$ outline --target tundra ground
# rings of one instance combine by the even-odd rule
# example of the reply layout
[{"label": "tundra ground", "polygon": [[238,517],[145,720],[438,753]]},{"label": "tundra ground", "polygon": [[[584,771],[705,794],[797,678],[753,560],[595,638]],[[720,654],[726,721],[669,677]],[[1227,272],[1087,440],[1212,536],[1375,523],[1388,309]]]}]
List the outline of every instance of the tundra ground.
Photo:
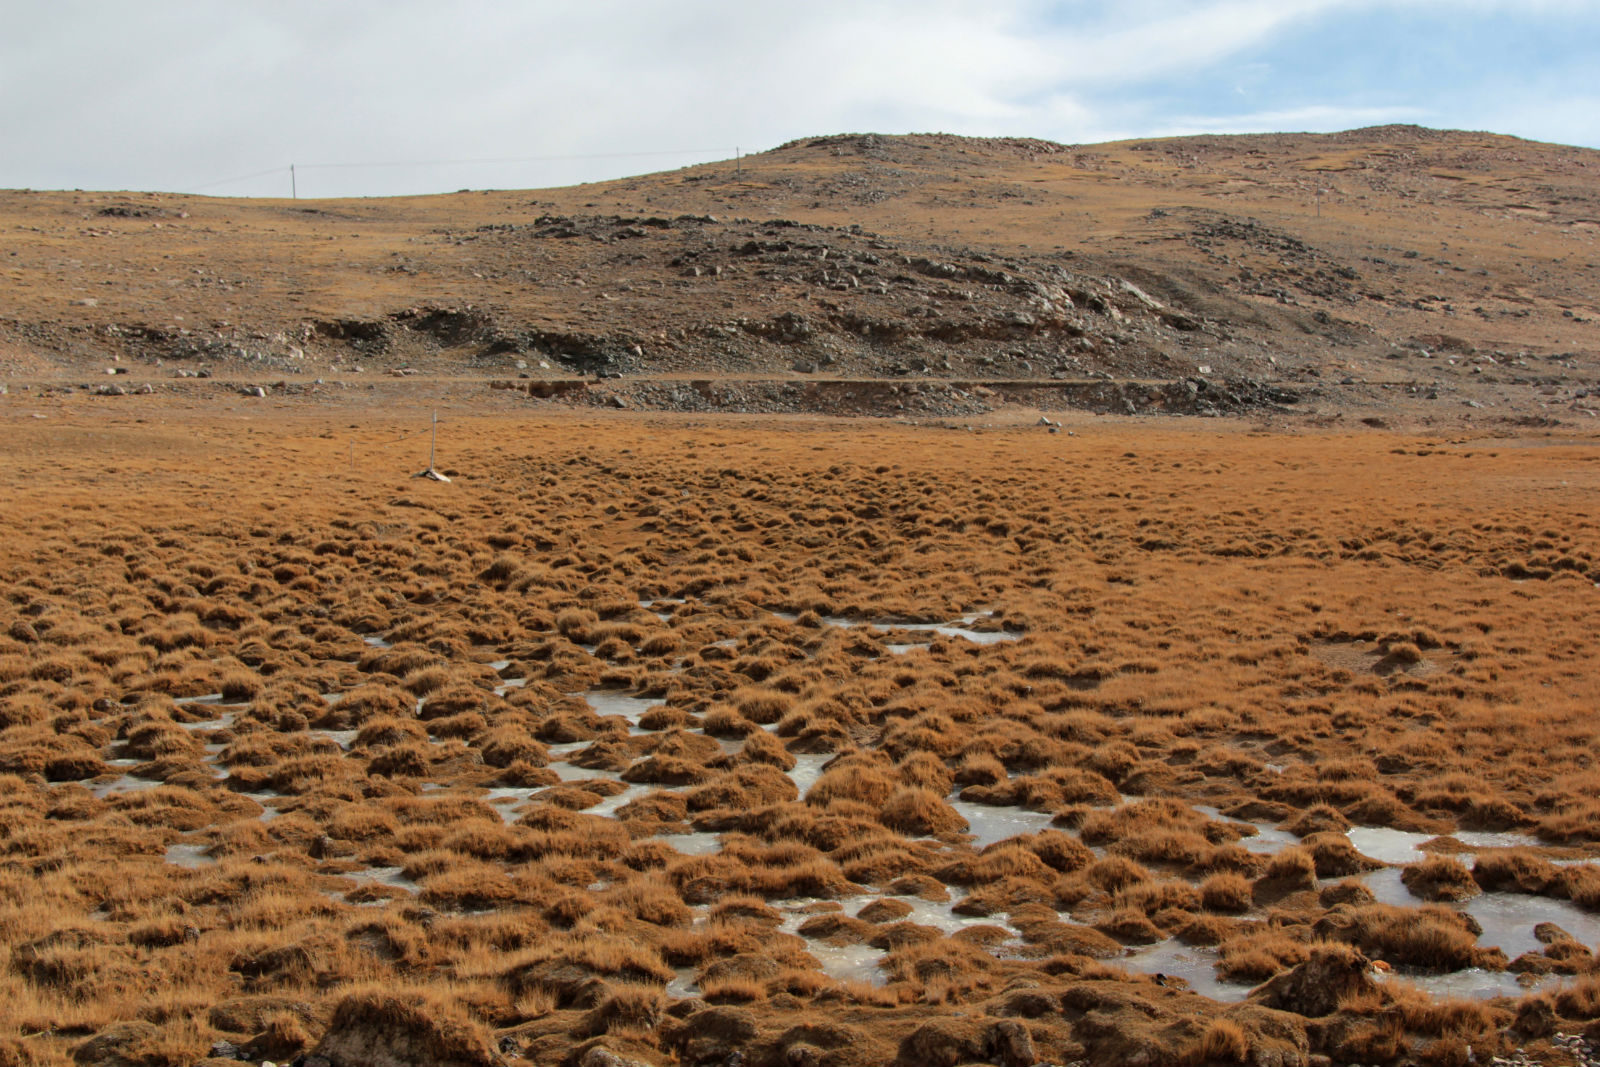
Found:
[{"label": "tundra ground", "polygon": [[12,398],[0,410],[0,1063],[193,1064],[225,1041],[265,1059],[314,1050],[348,1063],[364,1027],[409,1034],[439,1063],[572,1062],[594,1044],[648,1063],[857,1064],[974,1062],[1463,1062],[1600,1019],[1600,799],[1595,639],[1600,577],[1600,439],[1572,436],[1461,438],[1262,432],[1226,421],[1072,419],[1060,434],[1018,424],[980,431],[841,421],[445,410],[438,465],[453,481],[422,481],[424,420],[350,405],[303,410]]}]

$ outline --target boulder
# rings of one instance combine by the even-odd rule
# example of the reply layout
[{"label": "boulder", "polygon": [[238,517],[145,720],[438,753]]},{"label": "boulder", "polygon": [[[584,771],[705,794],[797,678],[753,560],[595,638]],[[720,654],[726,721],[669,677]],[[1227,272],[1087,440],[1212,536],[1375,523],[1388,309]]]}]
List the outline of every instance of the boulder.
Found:
[{"label": "boulder", "polygon": [[416,1064],[428,1064],[432,1067],[499,1067],[502,1063],[483,1029],[447,1004],[422,995],[368,991],[345,996],[335,1008],[328,1029],[312,1054],[344,1067],[411,1067]]},{"label": "boulder", "polygon": [[742,1007],[718,1006],[697,1011],[685,1018],[682,1024],[663,1036],[678,1054],[680,1062],[695,1067],[702,1064],[724,1064],[734,1057],[744,1058],[746,1047],[755,1041],[759,1033],[754,1014]]},{"label": "boulder", "polygon": [[520,996],[536,989],[554,996],[558,1009],[594,1008],[603,1001],[610,992],[610,988],[599,973],[586,964],[560,959],[552,959],[528,965],[511,973],[509,979],[514,993]]},{"label": "boulder", "polygon": [[83,1067],[136,1067],[142,1060],[145,1048],[159,1040],[162,1032],[155,1025],[142,1021],[117,1022],[98,1033],[73,1051],[73,1060]]},{"label": "boulder", "polygon": [[1357,950],[1347,946],[1328,945],[1315,948],[1308,959],[1285,973],[1278,975],[1250,993],[1249,1002],[1260,1006],[1293,1012],[1306,1017],[1322,1017],[1336,1012],[1340,1000],[1348,996],[1369,993],[1374,987],[1369,960]]},{"label": "boulder", "polygon": [[988,1030],[987,1043],[991,1051],[993,1061],[1004,1067],[1030,1067],[1039,1060],[1032,1037],[1026,1026],[1013,1019],[1003,1019],[992,1024]]},{"label": "boulder", "polygon": [[921,1025],[901,1042],[896,1062],[899,1067],[956,1067],[961,1064],[983,1061],[988,1058],[987,1029],[982,1020],[970,1018],[945,1018],[931,1020]]},{"label": "boulder", "polygon": [[896,1062],[903,1067],[955,1067],[959,1064],[985,1062],[997,1064],[1001,1067],[1030,1067],[1039,1060],[1032,1037],[1025,1025],[1013,1019],[941,1018],[924,1023],[901,1042]]},{"label": "boulder", "polygon": [[278,995],[254,995],[229,998],[218,1002],[209,1011],[207,1019],[210,1026],[221,1031],[245,1034],[254,1034],[264,1030],[275,1017],[290,1014],[309,1026],[314,1018],[314,1009],[309,1002]]}]

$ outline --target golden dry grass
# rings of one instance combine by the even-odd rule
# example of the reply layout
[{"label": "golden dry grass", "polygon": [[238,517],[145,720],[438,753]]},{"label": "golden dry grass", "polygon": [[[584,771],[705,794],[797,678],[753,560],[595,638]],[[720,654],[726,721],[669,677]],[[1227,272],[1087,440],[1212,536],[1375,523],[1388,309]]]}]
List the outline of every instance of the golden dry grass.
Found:
[{"label": "golden dry grass", "polygon": [[[139,1053],[153,1067],[202,1055],[212,1040],[315,1043],[339,1018],[423,1011],[429,1004],[466,1049],[509,1034],[552,1063],[597,1035],[636,1042],[665,1059],[679,1045],[667,982],[701,976],[698,995],[779,1031],[804,1015],[896,1041],[937,1013],[1035,986],[1119,988],[1122,1020],[1166,994],[1094,969],[1090,957],[1178,934],[1217,946],[1225,975],[1266,979],[1305,958],[1314,939],[1343,941],[1397,966],[1504,966],[1444,905],[1387,907],[1323,884],[1348,858],[1344,826],[1525,829],[1548,845],[1595,845],[1593,583],[1600,577],[1600,445],[1580,439],[1457,442],[1084,422],[1077,434],[642,418],[510,422],[458,413],[448,485],[411,481],[397,460],[352,476],[341,441],[399,428],[359,407],[265,423],[227,412],[164,411],[165,422],[91,417],[71,404],[11,422],[0,476],[0,1041],[23,1041],[43,1063],[120,1023],[146,1022],[168,1036]],[[1442,901],[1477,889],[1539,893],[1595,908],[1593,871],[1526,849],[1415,864],[1406,883]],[[1162,1032],[1173,1061],[1240,1062],[1262,1045],[1250,1022],[1186,1000],[1204,1025]],[[1373,1057],[1406,1035],[1479,1048],[1494,1019],[1429,1015],[1420,1005],[1344,1040]],[[894,656],[882,646],[898,632],[866,625],[981,614],[975,625],[1019,640],[982,645],[937,634],[925,648]],[[958,937],[910,919],[910,904],[881,900],[858,916],[784,911],[797,900],[921,899],[983,921]],[[977,808],[1035,817],[1009,839],[978,848],[952,791]],[[841,944],[883,955],[882,986],[823,973],[818,955]],[[1308,839],[1266,861],[1239,847],[1240,819],[1286,825]],[[1551,1008],[1569,1021],[1595,1016],[1592,965],[1568,952],[1578,975]],[[636,696],[642,729],[573,693]],[[716,853],[688,856],[656,835],[719,834]],[[1393,671],[1326,650],[1386,647]]]}]

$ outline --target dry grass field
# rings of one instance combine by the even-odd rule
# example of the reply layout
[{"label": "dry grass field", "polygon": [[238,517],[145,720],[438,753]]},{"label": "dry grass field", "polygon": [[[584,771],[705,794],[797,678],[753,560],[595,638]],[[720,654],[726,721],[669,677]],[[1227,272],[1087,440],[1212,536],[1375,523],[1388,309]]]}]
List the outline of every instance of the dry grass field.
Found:
[{"label": "dry grass field", "polygon": [[1518,1045],[1563,1063],[1551,1040],[1600,1021],[1600,676],[1593,667],[1600,575],[1600,440],[1579,436],[1458,438],[1253,431],[1243,423],[1076,418],[1059,434],[1020,423],[968,430],[870,422],[445,409],[439,464],[450,484],[422,480],[425,414],[358,406],[123,405],[10,397],[0,420],[0,1063],[179,1067],[234,1049],[258,1061],[315,1052],[335,1063],[615,1063],[591,1048],[649,1064],[827,1065],[1005,1063],[1469,1063]]}]

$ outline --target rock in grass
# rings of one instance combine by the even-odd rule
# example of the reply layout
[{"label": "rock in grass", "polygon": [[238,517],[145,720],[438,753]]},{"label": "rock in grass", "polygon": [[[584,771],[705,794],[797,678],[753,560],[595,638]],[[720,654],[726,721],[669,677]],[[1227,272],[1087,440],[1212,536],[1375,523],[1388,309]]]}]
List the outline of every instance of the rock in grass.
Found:
[{"label": "rock in grass", "polygon": [[1340,999],[1370,993],[1373,988],[1369,961],[1356,949],[1341,945],[1328,945],[1315,948],[1306,961],[1272,979],[1252,992],[1248,999],[1253,1003],[1310,1017],[1320,1017],[1336,1012]]},{"label": "rock in grass", "polygon": [[639,1061],[625,1058],[602,1046],[597,1045],[589,1048],[578,1061],[579,1067],[648,1067]]},{"label": "rock in grass", "polygon": [[328,1029],[313,1054],[344,1067],[409,1067],[416,1064],[428,1064],[432,1067],[499,1067],[501,1062],[484,1031],[449,1003],[420,992],[406,993],[367,991],[345,996],[336,1006]]},{"label": "rock in grass", "polygon": [[73,1060],[83,1067],[127,1067],[134,1061],[130,1058],[137,1055],[138,1047],[154,1040],[158,1035],[157,1027],[145,1021],[118,1022],[98,1033],[73,1051]]},{"label": "rock in grass", "polygon": [[1026,1067],[1039,1061],[1031,1035],[1024,1025],[1014,1020],[958,1019],[934,1019],[920,1026],[902,1041],[896,1063],[900,1067],[954,1067],[960,1063],[981,1062],[997,1063],[1005,1067]]}]

